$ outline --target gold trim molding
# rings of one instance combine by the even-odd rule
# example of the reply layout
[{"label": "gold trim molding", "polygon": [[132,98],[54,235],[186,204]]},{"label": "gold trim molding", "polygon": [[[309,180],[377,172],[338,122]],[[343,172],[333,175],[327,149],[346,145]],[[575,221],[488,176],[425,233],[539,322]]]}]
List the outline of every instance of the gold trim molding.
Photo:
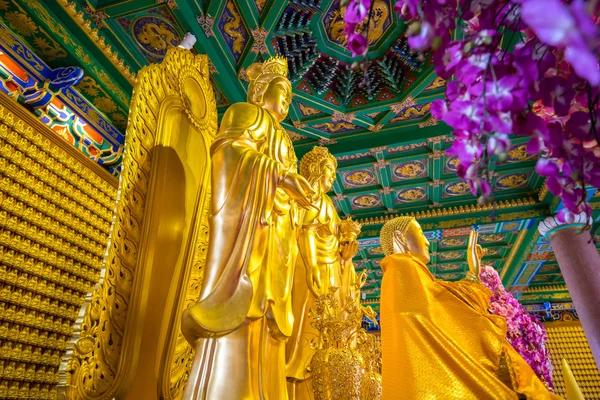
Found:
[{"label": "gold trim molding", "polygon": [[501,201],[481,206],[477,205],[462,206],[456,207],[442,208],[410,213],[404,213],[392,214],[380,217],[359,219],[358,221],[363,225],[374,225],[383,224],[392,219],[402,216],[411,216],[418,220],[422,219],[446,216],[460,215],[477,212],[487,211],[491,211],[499,209],[505,209],[523,206],[539,204],[532,198],[505,201]]},{"label": "gold trim molding", "polygon": [[86,20],[84,16],[86,14],[82,11],[77,11],[76,4],[69,0],[56,0],[59,4],[73,20],[102,52],[118,71],[132,84],[134,84],[136,80],[136,75],[130,71],[130,67],[125,64],[123,59],[119,58],[118,52],[114,50],[110,44],[105,43],[105,38],[99,34],[99,29],[92,27],[90,20]]},{"label": "gold trim molding", "polygon": [[548,285],[546,286],[529,287],[526,291],[526,293],[552,292],[567,291],[568,291],[566,285]]}]

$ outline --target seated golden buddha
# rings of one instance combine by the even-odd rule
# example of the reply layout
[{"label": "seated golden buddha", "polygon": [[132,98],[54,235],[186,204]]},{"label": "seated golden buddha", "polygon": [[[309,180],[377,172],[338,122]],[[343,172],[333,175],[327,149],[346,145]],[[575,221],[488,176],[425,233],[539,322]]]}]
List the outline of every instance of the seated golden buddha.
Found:
[{"label": "seated golden buddha", "polygon": [[383,362],[383,399],[555,399],[559,397],[549,392],[530,367],[506,340],[506,321],[502,318],[488,313],[490,291],[477,280],[478,248],[475,241],[476,235],[472,235],[469,245],[470,279],[457,282],[447,282],[436,280],[426,266],[430,259],[429,244],[416,220],[411,217],[400,217],[387,222],[381,230],[381,245],[386,256],[381,263],[384,274],[382,283],[381,314]]}]

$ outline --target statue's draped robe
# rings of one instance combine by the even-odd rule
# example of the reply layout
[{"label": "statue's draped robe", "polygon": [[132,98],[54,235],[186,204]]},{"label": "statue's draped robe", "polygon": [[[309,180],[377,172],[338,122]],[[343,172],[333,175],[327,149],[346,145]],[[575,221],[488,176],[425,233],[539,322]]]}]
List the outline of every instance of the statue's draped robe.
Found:
[{"label": "statue's draped robe", "polygon": [[[310,375],[307,368],[315,351],[311,347],[311,340],[318,344],[319,332],[310,325],[309,310],[314,306],[315,298],[307,287],[308,259],[317,264],[320,270],[322,285],[320,292],[324,294],[333,286],[337,287],[340,298],[347,295],[342,287],[344,278],[340,253],[339,230],[341,221],[329,196],[325,194],[320,197],[317,211],[308,210],[304,215],[299,240],[301,255],[297,260],[297,267],[295,273],[292,296],[294,317],[296,322],[292,334],[286,346],[287,375],[289,382],[290,398],[295,399],[313,399],[312,388],[307,380]],[[346,280],[350,280],[350,269],[355,270],[350,262],[346,262],[345,274]],[[311,232],[315,235],[307,235]]]},{"label": "statue's draped robe", "polygon": [[218,338],[205,339],[196,347],[203,355],[197,355],[190,379],[196,379],[196,391],[204,388],[205,393],[194,394],[194,399],[282,399],[286,397],[285,378],[285,339],[291,335],[294,324],[290,296],[297,253],[296,230],[299,221],[296,205],[285,192],[277,187],[278,182],[290,172],[296,172],[297,161],[290,139],[273,116],[260,107],[247,103],[239,103],[230,107],[224,115],[219,134],[211,147],[212,167],[212,195],[209,246],[203,284],[199,300],[191,309],[194,318],[204,331]]},{"label": "statue's draped robe", "polygon": [[381,263],[384,274],[382,285],[381,314],[383,357],[383,400],[414,399],[518,399],[517,393],[524,394],[522,398],[541,399],[559,399],[550,393],[527,364],[506,340],[506,323],[503,317],[492,315],[488,312],[490,293],[483,285],[467,281],[453,282],[437,281],[423,263],[409,255],[393,254],[385,258]]}]

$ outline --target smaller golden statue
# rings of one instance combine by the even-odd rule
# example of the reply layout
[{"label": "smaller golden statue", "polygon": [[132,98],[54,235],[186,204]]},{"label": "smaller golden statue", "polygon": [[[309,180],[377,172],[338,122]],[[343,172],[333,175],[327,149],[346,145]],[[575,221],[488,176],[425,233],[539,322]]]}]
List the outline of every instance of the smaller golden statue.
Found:
[{"label": "smaller golden statue", "polygon": [[300,171],[310,184],[314,192],[310,199],[315,206],[304,213],[298,240],[300,255],[297,262],[292,291],[292,308],[296,323],[292,334],[286,345],[286,373],[288,381],[288,394],[291,400],[312,399],[312,390],[310,384],[310,373],[308,369],[314,350],[310,344],[319,337],[319,331],[312,327],[308,317],[310,309],[314,307],[314,303],[320,295],[331,295],[330,288],[338,288],[335,292],[338,302],[344,302],[348,296],[355,297],[360,296],[354,290],[356,275],[351,259],[356,254],[358,247],[357,237],[360,232],[361,226],[353,220],[341,221],[332,201],[327,194],[331,189],[335,179],[337,160],[329,152],[327,148],[316,146],[301,159]]},{"label": "smaller golden statue", "polygon": [[[500,316],[491,315],[488,311],[490,295],[489,290],[475,279],[464,280],[457,282],[446,282],[435,279],[425,264],[430,260],[429,244],[418,222],[413,217],[400,217],[387,222],[381,230],[381,245],[386,256],[381,263],[384,274],[382,285],[381,310],[383,361],[383,399],[397,399],[400,392],[406,398],[441,398],[506,399],[528,398],[539,399],[554,399],[559,398],[548,391],[529,366],[506,340],[506,321]],[[477,247],[476,234],[472,232],[468,250],[470,268],[473,275],[477,274],[481,252]]]}]

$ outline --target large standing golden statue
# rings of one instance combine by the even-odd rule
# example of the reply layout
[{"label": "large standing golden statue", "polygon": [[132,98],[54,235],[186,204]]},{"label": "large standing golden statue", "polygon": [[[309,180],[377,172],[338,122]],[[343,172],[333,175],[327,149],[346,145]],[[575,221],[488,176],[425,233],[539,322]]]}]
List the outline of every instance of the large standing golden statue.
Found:
[{"label": "large standing golden statue", "polygon": [[287,76],[286,59],[274,57],[265,62],[253,64],[247,71],[250,79],[247,102],[232,105],[224,115],[218,135],[211,148],[212,170],[212,195],[209,246],[203,282],[198,302],[184,312],[182,329],[187,339],[197,349],[184,399],[286,399],[285,354],[285,340],[292,335],[294,320],[292,312],[291,295],[297,251],[296,231],[300,216],[297,206],[312,208],[308,198],[313,191],[307,181],[296,172],[297,159],[290,139],[280,123],[287,115],[293,91]]},{"label": "large standing golden statue", "polygon": [[[548,391],[529,366],[506,340],[506,323],[503,317],[492,315],[488,312],[490,291],[475,279],[453,282],[436,281],[426,265],[429,260],[429,244],[416,220],[411,217],[400,217],[387,222],[381,230],[381,245],[386,256],[381,263],[384,274],[382,285],[381,313],[383,356],[383,399],[397,399],[400,392],[404,398],[432,399],[436,398],[453,399],[554,399],[559,398]],[[468,251],[471,273],[475,274],[478,268],[480,251],[476,244],[476,235],[472,233]]]},{"label": "large standing golden statue", "polygon": [[326,148],[316,146],[301,159],[300,172],[313,187],[315,194],[311,199],[316,208],[305,212],[298,241],[301,255],[298,259],[298,265],[295,273],[292,296],[294,316],[296,320],[292,336],[286,346],[288,389],[290,399],[313,399],[310,375],[307,369],[315,350],[311,344],[319,338],[319,333],[310,323],[309,312],[318,296],[329,292],[330,287],[339,287],[337,293],[341,302],[349,295],[355,295],[354,284],[356,280],[355,271],[351,261],[357,250],[356,238],[360,230],[360,225],[351,220],[342,222],[327,192],[331,190],[335,177],[337,162]]}]

